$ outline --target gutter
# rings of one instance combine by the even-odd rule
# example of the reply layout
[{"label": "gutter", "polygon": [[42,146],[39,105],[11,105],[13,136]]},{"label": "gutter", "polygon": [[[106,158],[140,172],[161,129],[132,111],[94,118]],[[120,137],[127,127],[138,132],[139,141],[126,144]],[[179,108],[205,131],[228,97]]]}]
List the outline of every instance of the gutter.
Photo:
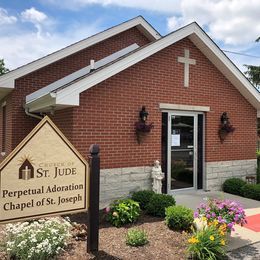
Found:
[{"label": "gutter", "polygon": [[29,108],[25,108],[25,114],[31,117],[41,120],[43,119],[43,116],[42,116],[32,113],[29,112]]}]

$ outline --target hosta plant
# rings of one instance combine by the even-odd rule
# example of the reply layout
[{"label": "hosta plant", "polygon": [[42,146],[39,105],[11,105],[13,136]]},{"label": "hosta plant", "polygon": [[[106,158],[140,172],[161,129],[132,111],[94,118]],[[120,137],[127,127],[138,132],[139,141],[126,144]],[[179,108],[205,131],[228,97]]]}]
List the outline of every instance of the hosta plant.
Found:
[{"label": "hosta plant", "polygon": [[130,199],[123,199],[125,200],[120,200],[116,201],[111,205],[110,205],[107,216],[107,220],[113,225],[117,227],[119,227],[125,224],[135,222],[138,218],[140,214],[140,208],[139,203]]}]

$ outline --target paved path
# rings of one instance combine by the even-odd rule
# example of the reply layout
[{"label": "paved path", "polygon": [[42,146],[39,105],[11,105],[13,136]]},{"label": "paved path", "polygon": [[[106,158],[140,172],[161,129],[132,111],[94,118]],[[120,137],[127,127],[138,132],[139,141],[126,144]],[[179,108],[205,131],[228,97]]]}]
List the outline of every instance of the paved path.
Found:
[{"label": "paved path", "polygon": [[[235,230],[232,234],[228,246],[229,255],[230,259],[251,260],[260,260],[260,232],[256,232],[246,228],[245,227],[235,226]],[[257,201],[226,193],[222,192],[216,192],[192,191],[194,192],[177,193],[174,195],[177,204],[181,204],[195,210],[199,204],[205,200],[205,198],[212,198],[229,199],[233,200],[238,201],[242,204],[245,210],[247,216],[255,215],[260,213],[260,201]]]},{"label": "paved path", "polygon": [[222,192],[214,192],[194,191],[185,191],[185,193],[183,192],[176,192],[174,196],[177,204],[181,204],[186,206],[194,210],[196,209],[201,202],[203,202],[203,199],[208,198],[212,198],[229,199],[233,200],[238,201],[242,204],[245,209],[249,209],[260,208],[260,201],[257,201],[226,193]]},{"label": "paved path", "polygon": [[260,242],[259,242],[249,245],[233,250],[227,254],[229,259],[232,260],[255,260],[260,259]]}]

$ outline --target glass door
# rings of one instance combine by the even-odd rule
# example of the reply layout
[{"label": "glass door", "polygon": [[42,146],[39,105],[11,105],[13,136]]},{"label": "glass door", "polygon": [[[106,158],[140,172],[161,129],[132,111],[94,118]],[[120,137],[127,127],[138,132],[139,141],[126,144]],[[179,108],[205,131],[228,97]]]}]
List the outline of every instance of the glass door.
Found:
[{"label": "glass door", "polygon": [[168,191],[185,189],[190,188],[196,188],[196,157],[197,153],[196,149],[197,145],[197,114],[181,114],[173,113],[169,114],[169,118],[170,122],[168,131],[169,135],[168,150],[169,148],[168,157],[169,168],[168,177]]}]

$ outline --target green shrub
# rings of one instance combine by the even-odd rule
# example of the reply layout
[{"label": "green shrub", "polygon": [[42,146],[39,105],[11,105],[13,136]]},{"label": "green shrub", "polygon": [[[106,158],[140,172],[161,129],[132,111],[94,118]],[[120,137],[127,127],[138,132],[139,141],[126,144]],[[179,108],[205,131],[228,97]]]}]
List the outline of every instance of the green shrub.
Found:
[{"label": "green shrub", "polygon": [[175,200],[171,195],[161,194],[154,194],[147,205],[146,210],[149,215],[151,215],[159,217],[165,217],[165,208],[169,207],[170,206],[174,206],[175,204]]},{"label": "green shrub", "polygon": [[109,222],[113,225],[117,227],[119,227],[125,224],[135,222],[138,218],[140,214],[140,208],[139,203],[130,199],[126,199],[122,200],[119,200],[114,202],[110,207],[109,214],[108,212],[107,218]]},{"label": "green shrub", "polygon": [[165,218],[167,226],[175,230],[188,230],[190,229],[194,219],[193,216],[193,211],[185,206],[178,205],[176,206],[171,206],[167,208],[166,208],[165,212],[166,216]]},{"label": "green shrub", "polygon": [[147,235],[145,231],[138,229],[133,229],[135,228],[131,229],[127,232],[126,240],[126,244],[132,246],[136,247],[141,246],[142,246],[148,243],[148,239]]},{"label": "green shrub", "polygon": [[243,196],[242,187],[247,183],[241,179],[237,178],[229,178],[231,179],[227,179],[223,184],[223,191],[229,193],[237,195]]},{"label": "green shrub", "polygon": [[6,237],[6,249],[7,253],[11,259],[18,259],[22,260],[33,259],[39,259],[44,260],[50,259],[57,254],[66,246],[66,241],[70,236],[70,232],[71,225],[68,221],[57,218],[53,218],[49,219],[27,222],[11,224],[6,225],[5,233]]},{"label": "green shrub", "polygon": [[135,192],[134,192],[132,196],[132,199],[135,201],[139,202],[140,208],[144,210],[149,202],[154,193],[153,191],[149,190],[143,190]]},{"label": "green shrub", "polygon": [[189,246],[188,247],[188,251],[193,259],[204,260],[210,260],[225,259],[226,251],[226,234],[222,235],[217,228],[213,225],[211,225],[204,229],[198,231],[194,231],[192,237],[188,239]]},{"label": "green shrub", "polygon": [[259,200],[260,202],[260,184],[248,184],[244,185],[242,192],[243,190],[243,193],[244,197],[252,199]]}]

